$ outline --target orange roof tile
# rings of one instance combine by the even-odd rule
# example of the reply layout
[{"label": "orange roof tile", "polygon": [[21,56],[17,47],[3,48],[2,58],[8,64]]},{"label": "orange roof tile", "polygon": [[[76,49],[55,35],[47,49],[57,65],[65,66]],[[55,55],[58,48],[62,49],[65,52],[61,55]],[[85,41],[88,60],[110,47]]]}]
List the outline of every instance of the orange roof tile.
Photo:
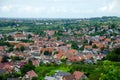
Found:
[{"label": "orange roof tile", "polygon": [[72,74],[75,76],[76,80],[81,80],[82,76],[84,76],[84,73],[79,71],[76,71]]},{"label": "orange roof tile", "polygon": [[26,37],[26,35],[22,33],[17,33],[13,36],[18,37]]},{"label": "orange roof tile", "polygon": [[28,74],[31,78],[35,77],[38,77],[38,75],[32,70],[28,72],[27,71],[27,76]]}]

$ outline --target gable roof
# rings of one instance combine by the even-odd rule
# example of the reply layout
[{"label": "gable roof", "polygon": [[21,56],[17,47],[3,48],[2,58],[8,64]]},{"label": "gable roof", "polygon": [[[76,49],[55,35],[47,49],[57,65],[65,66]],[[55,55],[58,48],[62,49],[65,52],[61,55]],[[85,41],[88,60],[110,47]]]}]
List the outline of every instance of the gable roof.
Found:
[{"label": "gable roof", "polygon": [[54,74],[57,76],[62,76],[71,75],[71,73],[67,72],[62,72],[60,71]]},{"label": "gable roof", "polygon": [[0,51],[4,50],[4,47],[2,46],[0,46]]},{"label": "gable roof", "polygon": [[106,38],[105,41],[107,42],[111,42],[111,38]]},{"label": "gable roof", "polygon": [[32,61],[33,65],[38,66],[39,65],[39,61],[38,60],[34,60]]},{"label": "gable roof", "polygon": [[32,78],[33,77],[38,77],[38,75],[33,71],[35,70],[30,70],[32,71],[28,71],[27,74],[29,76]]},{"label": "gable roof", "polygon": [[65,75],[67,76],[63,76],[63,80],[75,80],[75,76],[73,75]]},{"label": "gable roof", "polygon": [[75,76],[76,80],[80,80],[81,78],[84,74],[85,73],[78,71],[76,71],[72,74]]},{"label": "gable roof", "polygon": [[7,80],[21,80],[18,78],[7,78]]},{"label": "gable roof", "polygon": [[56,58],[59,59],[63,58],[61,57],[65,55],[62,53],[58,53],[57,55],[56,53]]},{"label": "gable roof", "polygon": [[2,58],[4,57],[0,56],[0,62],[4,59]]},{"label": "gable roof", "polygon": [[13,36],[18,37],[26,37],[26,35],[22,33],[17,33]]}]

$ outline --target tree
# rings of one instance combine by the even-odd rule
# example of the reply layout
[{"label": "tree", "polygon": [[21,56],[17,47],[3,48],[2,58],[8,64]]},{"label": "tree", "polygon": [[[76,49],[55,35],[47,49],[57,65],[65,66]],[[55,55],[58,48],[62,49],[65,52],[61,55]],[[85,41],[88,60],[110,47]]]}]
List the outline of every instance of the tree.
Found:
[{"label": "tree", "polygon": [[38,77],[33,77],[32,80],[39,80]]},{"label": "tree", "polygon": [[95,44],[91,47],[93,48],[97,48],[96,44]]},{"label": "tree", "polygon": [[20,48],[20,52],[21,50],[22,52],[25,50],[24,46],[21,46]]},{"label": "tree", "polygon": [[120,48],[116,48],[116,49],[112,51],[107,55],[107,59],[113,61],[120,61]]},{"label": "tree", "polygon": [[24,74],[22,75],[27,74],[25,73],[31,70],[35,70],[35,66],[33,65],[31,61],[29,61],[28,64],[24,65],[21,69],[21,73]]},{"label": "tree", "polygon": [[11,59],[7,56],[3,56],[2,62],[8,62],[8,59]]},{"label": "tree", "polygon": [[103,62],[103,66],[101,66],[94,69],[96,70],[92,70],[94,71],[89,75],[89,80],[119,80],[120,78],[120,71],[119,67],[118,67],[114,65],[113,65],[111,61],[110,61],[107,60]]},{"label": "tree", "polygon": [[72,41],[72,48],[78,50],[79,48],[77,42]]},{"label": "tree", "polygon": [[32,38],[32,35],[30,33],[28,36],[28,39]]},{"label": "tree", "polygon": [[7,35],[7,40],[11,41],[15,41],[14,40],[13,36],[9,35],[8,37]]},{"label": "tree", "polygon": [[109,61],[104,61],[103,68],[105,69],[103,71],[100,75],[100,76],[99,80],[119,80],[120,78],[120,72],[119,68],[115,67],[117,66],[111,65],[111,62]]},{"label": "tree", "polygon": [[46,51],[45,50],[44,55],[51,55],[52,53],[48,51]]},{"label": "tree", "polygon": [[11,52],[14,50],[13,47],[10,47],[8,51]]}]

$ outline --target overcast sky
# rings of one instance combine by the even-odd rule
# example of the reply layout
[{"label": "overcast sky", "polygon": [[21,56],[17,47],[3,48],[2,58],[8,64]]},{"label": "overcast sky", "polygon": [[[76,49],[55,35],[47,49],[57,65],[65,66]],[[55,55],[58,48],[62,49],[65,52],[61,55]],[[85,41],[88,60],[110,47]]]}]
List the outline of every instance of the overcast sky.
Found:
[{"label": "overcast sky", "polygon": [[26,18],[84,18],[93,17],[110,16],[120,16],[120,0],[0,0],[0,17],[9,17]]}]

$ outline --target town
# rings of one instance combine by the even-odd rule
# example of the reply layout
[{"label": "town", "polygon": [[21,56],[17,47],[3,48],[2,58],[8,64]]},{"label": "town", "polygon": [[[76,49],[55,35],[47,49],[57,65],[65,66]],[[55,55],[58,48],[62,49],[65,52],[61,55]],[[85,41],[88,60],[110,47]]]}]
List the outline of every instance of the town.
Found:
[{"label": "town", "polygon": [[[112,59],[108,57],[109,53],[115,49],[120,47],[120,24],[119,22],[116,26],[114,23],[115,20],[114,17],[109,17],[104,19],[104,16],[103,18],[99,18],[95,20],[101,20],[98,24],[90,22],[91,21],[95,19],[88,19],[62,20],[61,19],[55,20],[40,20],[14,19],[1,19],[0,24],[0,26],[6,26],[6,28],[0,27],[0,32],[1,32],[0,37],[0,78],[3,80],[90,80],[95,80],[94,78],[92,79],[90,77],[93,72],[92,72],[95,68],[96,67],[101,66],[105,63],[102,63],[107,60],[111,60]],[[113,20],[113,22],[109,23],[109,19]],[[31,26],[40,26],[39,28],[33,27]],[[29,25],[30,27],[31,25],[30,29],[31,30],[27,30]],[[44,29],[43,25],[49,29]],[[21,24],[23,24],[26,26],[22,27],[20,26],[24,26]],[[34,31],[31,31],[32,27]],[[87,26],[88,27],[83,27],[83,26]],[[119,80],[117,79],[112,79],[115,80]],[[58,25],[57,24],[60,24],[61,26]],[[116,59],[116,60],[120,60],[120,59]],[[56,27],[54,25],[58,26]],[[85,67],[85,69],[82,68]],[[92,73],[90,73],[91,70]],[[101,21],[104,20],[106,21]],[[69,22],[71,23],[66,23]],[[100,79],[103,80],[105,79]]]}]

